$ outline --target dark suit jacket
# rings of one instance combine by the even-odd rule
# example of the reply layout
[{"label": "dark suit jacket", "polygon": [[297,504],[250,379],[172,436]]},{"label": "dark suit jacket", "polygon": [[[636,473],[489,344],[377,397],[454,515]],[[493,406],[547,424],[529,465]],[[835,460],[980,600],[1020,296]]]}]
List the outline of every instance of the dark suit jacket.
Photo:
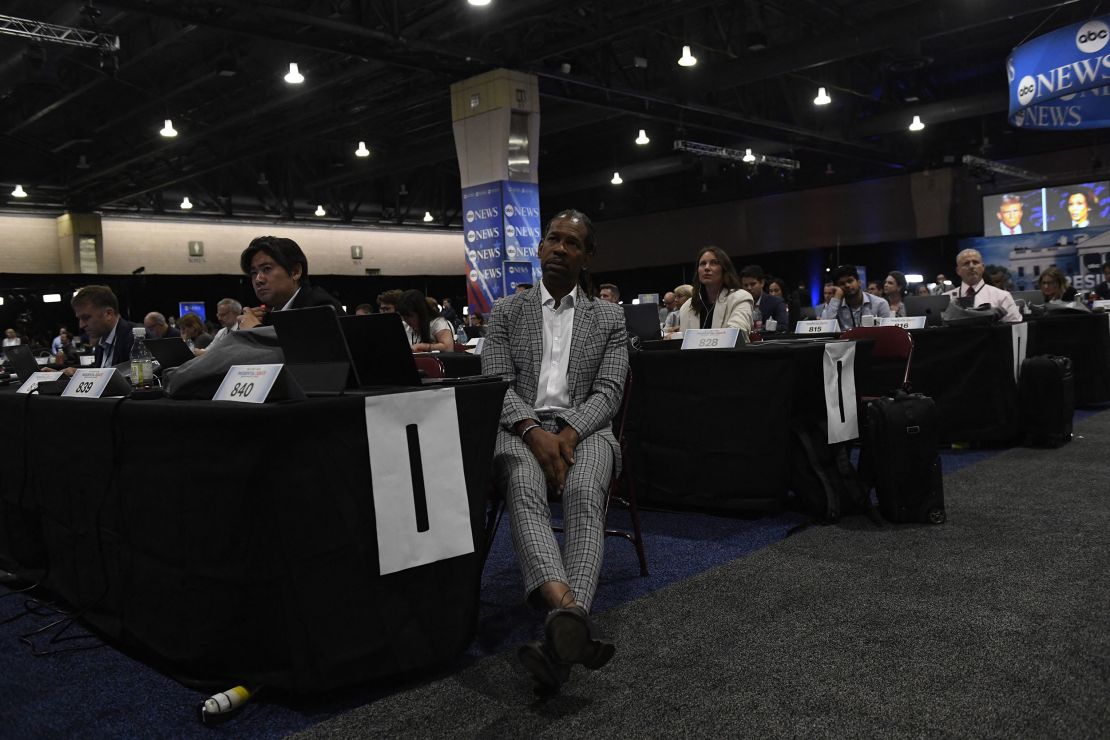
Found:
[{"label": "dark suit jacket", "polygon": [[[331,305],[341,316],[343,313],[342,306],[338,300],[325,290],[316,285],[302,287],[291,304],[290,309],[298,309],[326,305]],[[269,311],[262,319],[262,325],[270,325]]]},{"label": "dark suit jacket", "polygon": [[[129,360],[134,340],[133,330],[136,326],[142,329],[142,325],[130,322],[121,317],[117,323],[110,364],[115,365]],[[103,355],[103,345],[98,342],[94,350],[95,366],[101,368]]]},{"label": "dark suit jacket", "polygon": [[788,315],[785,302],[780,298],[764,292],[757,304],[761,314],[764,323],[770,318],[774,318],[778,325],[777,331],[788,331]]}]

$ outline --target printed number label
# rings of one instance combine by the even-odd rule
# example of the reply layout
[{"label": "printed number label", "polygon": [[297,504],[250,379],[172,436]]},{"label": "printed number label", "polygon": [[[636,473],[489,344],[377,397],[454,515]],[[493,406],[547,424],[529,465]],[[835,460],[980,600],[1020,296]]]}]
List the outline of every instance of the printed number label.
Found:
[{"label": "printed number label", "polygon": [[250,396],[254,389],[254,382],[249,382],[247,383],[235,383],[230,393],[230,397],[235,397],[246,398]]},{"label": "printed number label", "polygon": [[807,332],[810,333],[820,333],[823,331],[824,327],[820,325],[813,325],[808,327]]},{"label": "printed number label", "polygon": [[711,347],[715,347],[719,346],[719,339],[714,337],[712,338],[705,338],[699,339],[698,344],[699,348]]},{"label": "printed number label", "polygon": [[78,384],[76,388],[76,393],[83,394],[87,394],[93,389],[94,383],[90,381],[83,381]]}]

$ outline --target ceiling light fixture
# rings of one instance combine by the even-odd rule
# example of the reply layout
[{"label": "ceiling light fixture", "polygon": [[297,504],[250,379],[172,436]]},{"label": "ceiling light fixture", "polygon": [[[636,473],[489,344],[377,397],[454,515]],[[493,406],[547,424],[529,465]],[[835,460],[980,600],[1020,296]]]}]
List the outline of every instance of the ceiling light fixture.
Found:
[{"label": "ceiling light fixture", "polygon": [[85,154],[81,154],[76,165],[76,169],[87,169],[90,167],[89,163]]},{"label": "ceiling light fixture", "polygon": [[29,196],[20,184],[16,184],[11,194],[14,198],[25,198]]},{"label": "ceiling light fixture", "polygon": [[746,163],[752,163],[756,161],[756,158],[751,149],[747,148],[741,160]]},{"label": "ceiling light fixture", "polygon": [[651,142],[649,138],[646,134],[646,130],[640,128],[638,137],[634,140],[636,144],[642,146],[646,145]]},{"label": "ceiling light fixture", "polygon": [[305,78],[299,71],[298,64],[296,63],[290,63],[288,72],[284,77],[285,82],[289,84],[299,84],[303,83]]},{"label": "ceiling light fixture", "polygon": [[313,214],[318,217],[322,217],[326,216],[326,212],[322,204],[319,204]]},{"label": "ceiling light fixture", "polygon": [[468,0],[468,3],[473,6],[481,7],[490,5],[491,0]]},{"label": "ceiling light fixture", "polygon": [[368,149],[363,141],[360,141],[358,147],[355,152],[355,156],[364,158],[370,156],[370,150]]},{"label": "ceiling light fixture", "polygon": [[423,220],[425,223],[429,223],[435,220],[430,211],[426,211],[424,215]]},{"label": "ceiling light fixture", "polygon": [[815,105],[822,106],[830,104],[832,100],[828,94],[825,87],[819,87],[818,93],[813,102]]},{"label": "ceiling light fixture", "polygon": [[623,183],[623,180],[620,175],[619,171],[614,171],[613,176],[610,182],[615,185],[619,185]]},{"label": "ceiling light fixture", "polygon": [[925,128],[925,124],[921,120],[920,115],[914,115],[911,123],[909,124],[908,129],[909,131],[916,132],[923,130]]},{"label": "ceiling light fixture", "polygon": [[690,46],[682,46],[682,56],[677,62],[680,66],[687,67],[691,67],[697,64],[697,58],[692,55]]},{"label": "ceiling light fixture", "polygon": [[193,208],[193,204],[190,201],[188,196],[185,196],[180,205],[181,210],[189,210]]},{"label": "ceiling light fixture", "polygon": [[53,293],[51,294],[43,294],[42,299],[44,303],[61,303],[61,294],[57,293]]},{"label": "ceiling light fixture", "polygon": [[169,138],[176,137],[179,133],[173,128],[171,119],[164,119],[164,127],[158,132],[164,137]]}]

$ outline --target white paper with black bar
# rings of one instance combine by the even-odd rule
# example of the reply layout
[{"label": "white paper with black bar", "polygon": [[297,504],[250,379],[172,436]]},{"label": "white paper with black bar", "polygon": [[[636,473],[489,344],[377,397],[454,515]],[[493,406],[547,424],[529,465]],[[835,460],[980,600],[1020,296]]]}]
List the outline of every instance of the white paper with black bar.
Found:
[{"label": "white paper with black bar", "polygon": [[474,546],[463,466],[454,388],[440,388],[417,392],[370,396],[365,399],[365,415],[374,501],[380,570],[383,575],[473,552]]},{"label": "white paper with black bar", "polygon": [[823,365],[827,415],[828,443],[832,444],[858,438],[858,427],[857,400],[854,378],[855,342],[834,342],[825,345]]},{"label": "white paper with black bar", "polygon": [[1016,383],[1019,379],[1021,366],[1027,354],[1028,334],[1028,324],[1024,323],[1020,323],[1011,325],[1012,336],[1014,367],[1014,378]]}]

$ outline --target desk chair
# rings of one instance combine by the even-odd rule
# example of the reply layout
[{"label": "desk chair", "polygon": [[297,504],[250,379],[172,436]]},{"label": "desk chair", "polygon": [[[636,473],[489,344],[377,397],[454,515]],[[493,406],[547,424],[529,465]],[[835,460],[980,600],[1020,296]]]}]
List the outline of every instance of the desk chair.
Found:
[{"label": "desk chair", "polygon": [[[912,335],[903,328],[896,326],[877,326],[873,327],[858,327],[847,330],[841,334],[841,339],[858,340],[866,339],[874,341],[871,359],[901,361],[905,363],[901,384],[902,389],[908,391],[910,387],[909,378],[912,362],[914,343]],[[888,393],[891,389],[866,389],[859,399],[862,406],[866,406],[866,403]]]},{"label": "desk chair", "polygon": [[[632,523],[633,532],[612,528],[605,528],[604,535],[621,537],[629,541],[635,548],[639,563],[640,575],[644,577],[649,576],[639,517],[634,481],[630,471],[631,456],[627,452],[625,430],[632,389],[632,381],[630,373],[626,379],[622,401],[612,428],[617,439],[623,464],[618,474],[615,469],[607,491],[603,519],[607,519],[607,514],[611,503],[615,501],[628,510]],[[486,538],[483,554],[483,564],[488,556],[505,507],[505,502],[501,492],[494,488],[491,492],[486,524]],[[563,533],[563,527],[556,525],[552,530]]]},{"label": "desk chair", "polygon": [[430,378],[445,378],[445,369],[443,363],[437,356],[429,354],[414,354],[413,356],[417,370],[421,377]]}]

